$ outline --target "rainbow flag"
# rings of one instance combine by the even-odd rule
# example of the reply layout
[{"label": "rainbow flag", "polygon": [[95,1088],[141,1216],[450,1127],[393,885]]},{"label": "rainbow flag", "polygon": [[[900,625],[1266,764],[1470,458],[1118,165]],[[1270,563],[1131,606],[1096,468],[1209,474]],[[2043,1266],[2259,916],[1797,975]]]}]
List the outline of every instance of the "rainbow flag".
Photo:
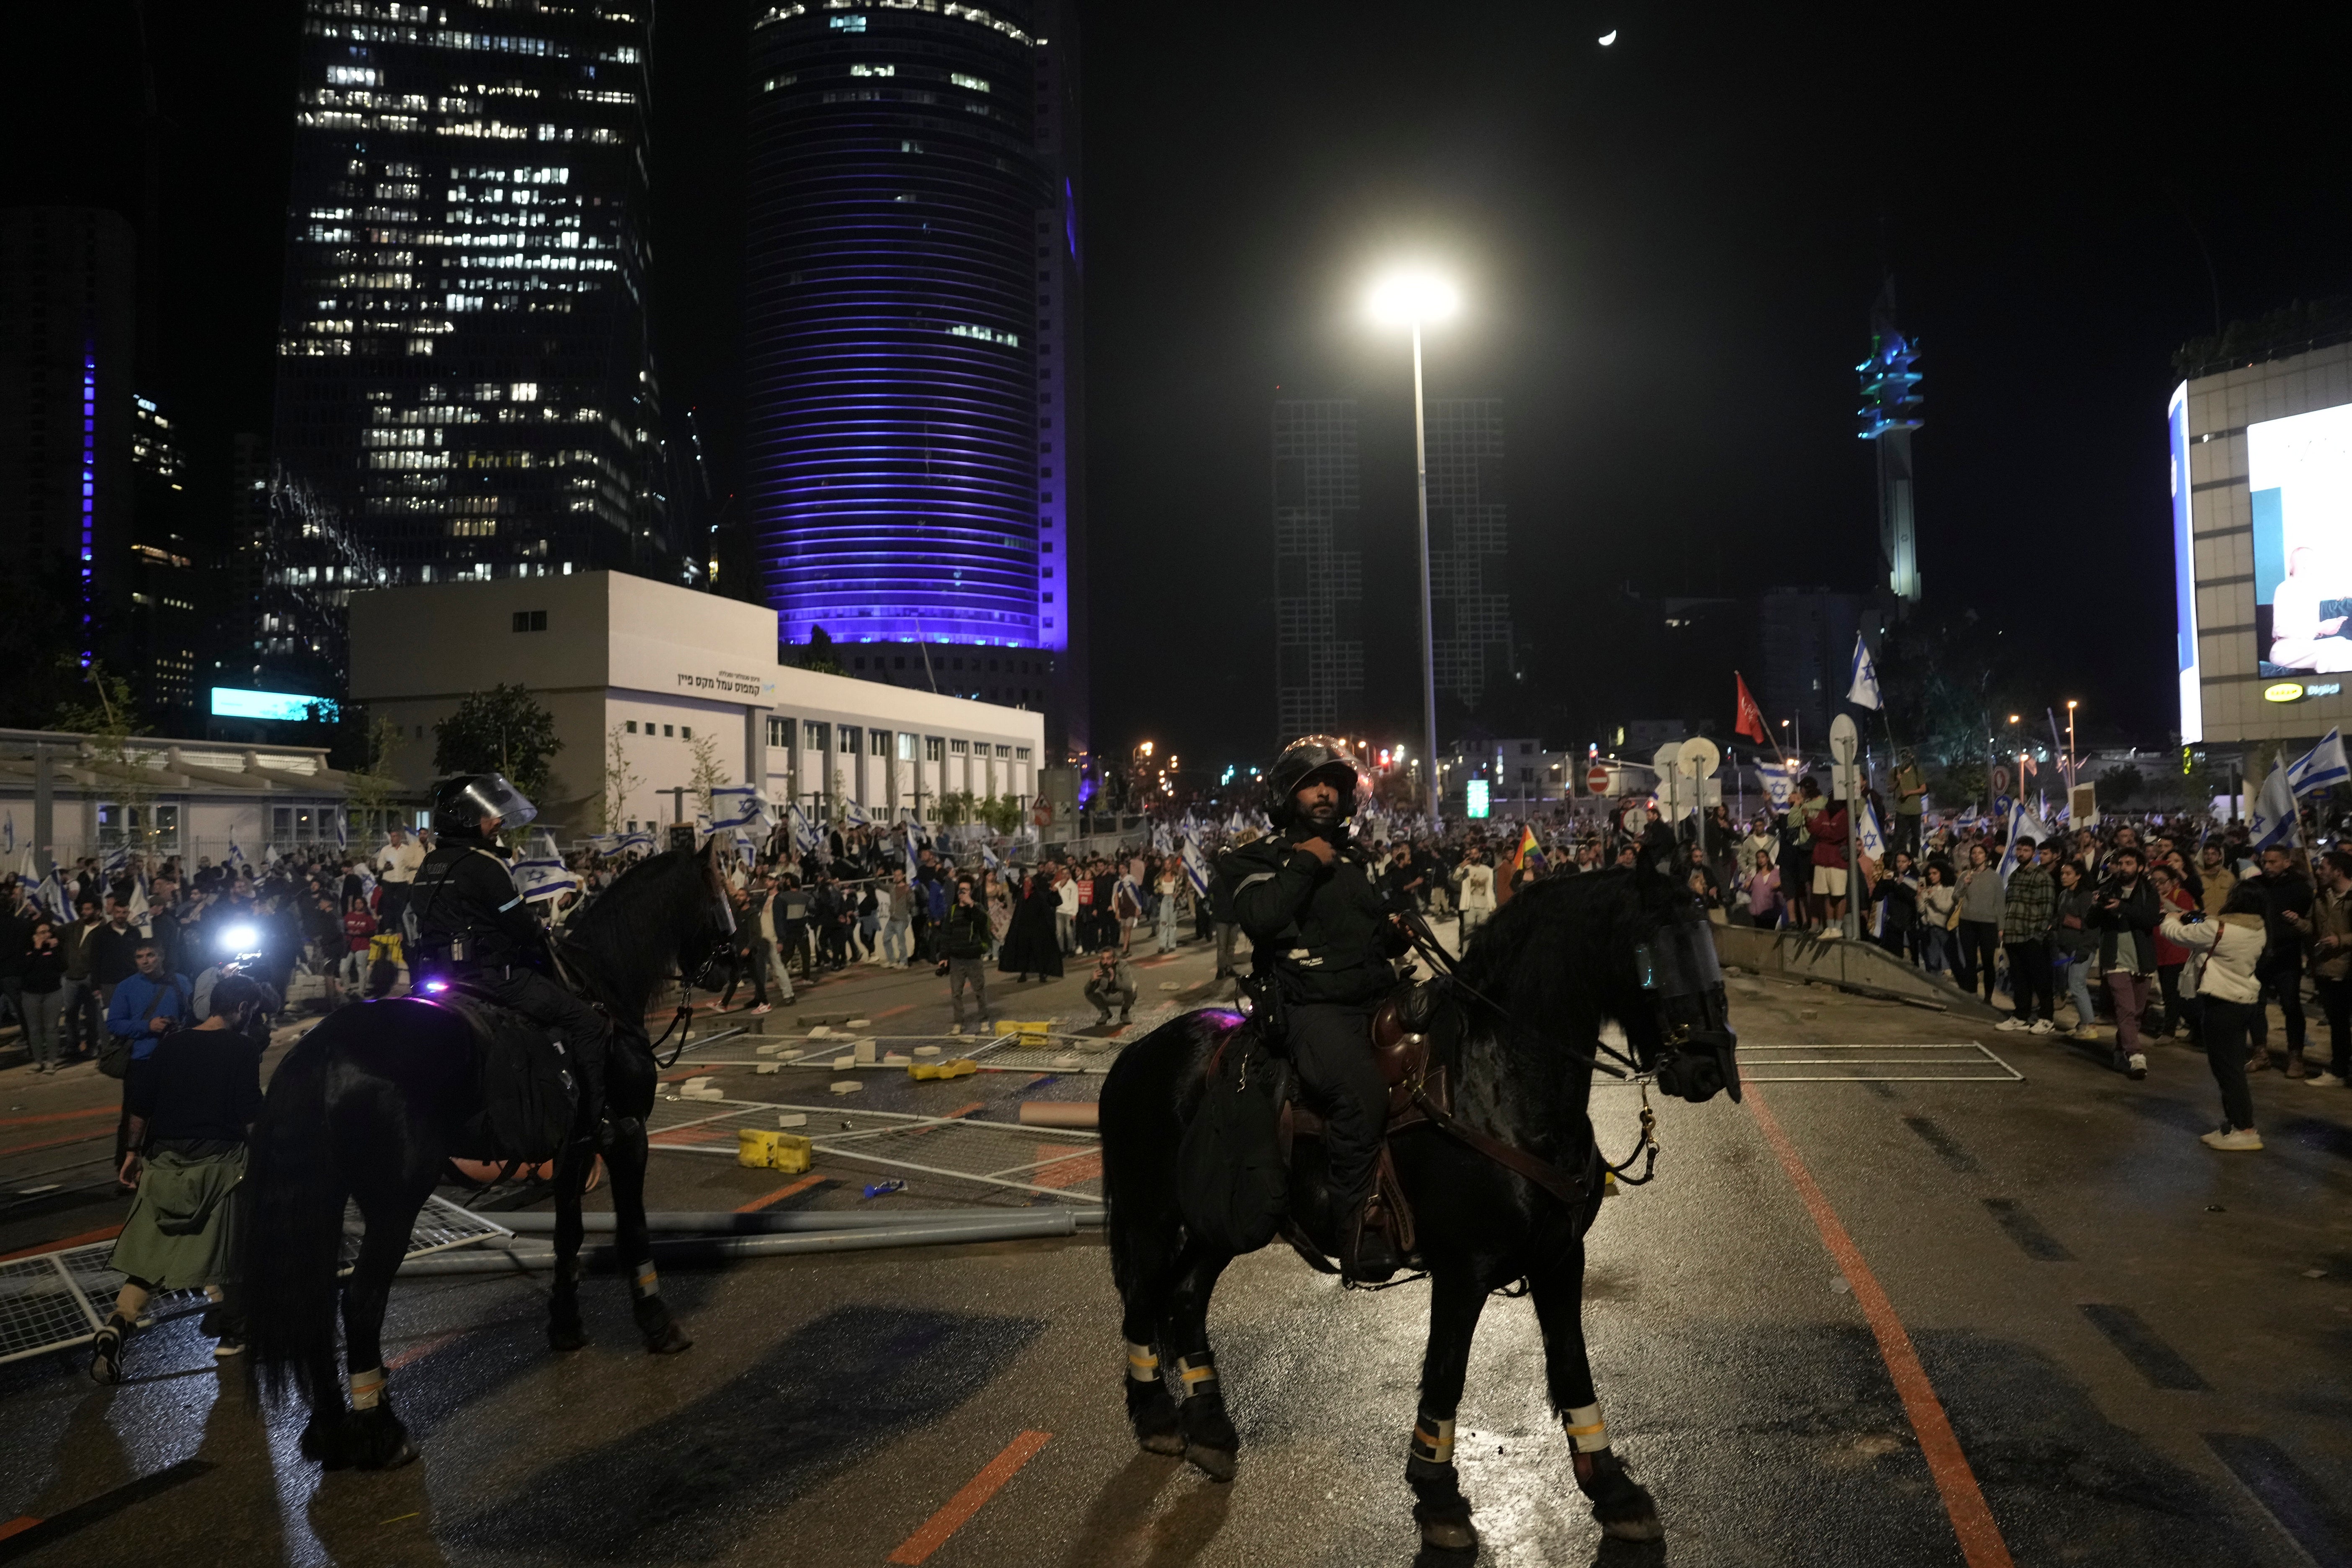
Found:
[{"label": "rainbow flag", "polygon": [[1496,868],[1496,897],[1498,907],[1508,900],[1517,874],[1524,865],[1528,855],[1539,852],[1539,844],[1530,826],[1523,825],[1520,839],[1507,861],[1498,862]]}]

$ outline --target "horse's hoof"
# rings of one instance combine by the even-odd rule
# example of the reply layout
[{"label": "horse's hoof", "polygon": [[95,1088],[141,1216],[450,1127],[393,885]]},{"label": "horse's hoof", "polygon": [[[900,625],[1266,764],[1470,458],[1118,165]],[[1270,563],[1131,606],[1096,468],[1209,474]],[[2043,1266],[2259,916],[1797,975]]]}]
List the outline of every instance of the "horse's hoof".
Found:
[{"label": "horse's hoof", "polygon": [[1449,1552],[1474,1552],[1480,1542],[1477,1533],[1466,1516],[1459,1519],[1443,1518],[1424,1519],[1418,1521],[1422,1542],[1425,1547]]},{"label": "horse's hoof", "polygon": [[1212,1479],[1220,1482],[1229,1482],[1234,1478],[1237,1467],[1237,1454],[1235,1450],[1214,1448],[1197,1444],[1187,1444],[1182,1450],[1185,1459]]},{"label": "horse's hoof", "polygon": [[1664,1534],[1662,1520],[1653,1511],[1638,1516],[1619,1520],[1602,1519],[1599,1521],[1604,1535],[1613,1539],[1633,1542],[1646,1542],[1661,1541]]},{"label": "horse's hoof", "polygon": [[1145,1452],[1169,1456],[1181,1456],[1186,1453],[1186,1443],[1181,1433],[1171,1430],[1138,1434],[1139,1445]]},{"label": "horse's hoof", "polygon": [[681,1352],[691,1347],[694,1342],[673,1321],[664,1321],[657,1329],[646,1331],[643,1336],[647,1353],[657,1355],[668,1355]]},{"label": "horse's hoof", "polygon": [[363,1467],[370,1469],[391,1470],[402,1468],[419,1458],[417,1451],[404,1434],[396,1446],[388,1455]]},{"label": "horse's hoof", "polygon": [[315,1415],[305,1428],[299,1442],[299,1450],[304,1459],[321,1465],[324,1469],[332,1470],[347,1467],[351,1462],[342,1439],[342,1422]]}]

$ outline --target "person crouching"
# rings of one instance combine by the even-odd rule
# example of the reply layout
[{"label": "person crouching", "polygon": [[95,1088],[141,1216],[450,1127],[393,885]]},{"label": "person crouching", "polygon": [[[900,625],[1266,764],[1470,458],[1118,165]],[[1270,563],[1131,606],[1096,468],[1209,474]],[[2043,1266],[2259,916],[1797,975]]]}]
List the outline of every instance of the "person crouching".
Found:
[{"label": "person crouching", "polygon": [[215,1355],[226,1358],[243,1351],[242,1321],[232,1276],[238,1205],[235,1195],[246,1171],[247,1139],[264,1101],[257,1076],[262,1046],[247,1032],[254,1016],[269,1005],[264,986],[246,975],[231,973],[214,985],[209,1016],[194,1027],[163,1035],[149,1056],[133,1061],[125,1080],[130,1146],[121,1164],[120,1180],[138,1192],[109,1264],[127,1279],[93,1342],[90,1376],[102,1384],[121,1381],[123,1345],[153,1292],[202,1287],[215,1300],[204,1330],[216,1338]]},{"label": "person crouching", "polygon": [[1131,1009],[1139,993],[1130,963],[1116,949],[1107,949],[1098,955],[1096,969],[1084,986],[1085,998],[1097,1008],[1097,1027],[1109,1025],[1112,1007],[1117,1006],[1121,1025],[1130,1021]]}]

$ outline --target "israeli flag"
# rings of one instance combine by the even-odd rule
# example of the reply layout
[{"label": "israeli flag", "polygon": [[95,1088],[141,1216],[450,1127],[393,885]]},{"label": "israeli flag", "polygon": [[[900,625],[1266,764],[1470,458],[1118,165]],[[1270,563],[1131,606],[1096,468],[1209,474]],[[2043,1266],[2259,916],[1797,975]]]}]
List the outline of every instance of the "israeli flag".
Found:
[{"label": "israeli flag", "polygon": [[1848,702],[1874,710],[1883,709],[1883,700],[1874,665],[1861,634],[1857,633],[1850,688],[1845,699]]},{"label": "israeli flag", "polygon": [[845,805],[845,821],[847,826],[861,827],[871,826],[871,821],[866,809],[861,803],[852,799]]},{"label": "israeli flag", "polygon": [[789,805],[786,811],[786,822],[796,849],[803,854],[813,852],[818,844],[818,835],[801,805],[796,801]]},{"label": "israeli flag", "polygon": [[225,856],[225,864],[240,865],[246,864],[246,858],[243,851],[233,838],[227,845]]},{"label": "israeli flag", "polygon": [[52,918],[53,922],[60,926],[71,923],[73,918],[71,904],[60,872],[54,869],[40,882],[36,900]]},{"label": "israeli flag", "polygon": [[2021,836],[2032,838],[2039,845],[2049,840],[2053,836],[2049,828],[2019,801],[2010,805],[2008,843],[1997,871],[2004,882],[2017,865],[2017,843]]},{"label": "israeli flag", "polygon": [[983,838],[977,844],[984,866],[991,871],[996,871],[1002,868],[1001,859],[988,841]]},{"label": "israeli flag", "polygon": [[1760,770],[1760,777],[1774,814],[1785,813],[1789,808],[1794,795],[1795,779],[1783,768],[1767,767]]},{"label": "israeli flag", "polygon": [[335,826],[336,840],[340,849],[348,849],[348,825],[346,813],[341,809],[337,809],[333,812]]},{"label": "israeli flag", "polygon": [[152,910],[144,884],[141,882],[134,882],[127,910],[130,919],[142,938],[152,938],[153,934]]},{"label": "israeli flag", "polygon": [[641,830],[625,834],[617,840],[619,849],[624,850],[633,847],[641,848],[650,853],[655,847],[655,837],[648,832]]},{"label": "israeli flag", "polygon": [[2248,817],[2252,846],[2257,851],[2273,846],[2295,847],[2301,843],[2300,825],[2288,767],[2284,763],[2274,768],[2258,794]]},{"label": "israeli flag", "polygon": [[534,858],[520,861],[514,868],[514,880],[519,891],[526,900],[535,901],[581,890],[578,879],[559,858]]},{"label": "israeli flag", "polygon": [[17,875],[20,886],[28,889],[37,887],[39,877],[36,869],[32,847],[28,845],[22,849]]},{"label": "israeli flag", "polygon": [[1187,837],[1181,846],[1181,859],[1188,880],[1192,883],[1197,896],[1206,897],[1208,891],[1209,869],[1195,838]]},{"label": "israeli flag", "polygon": [[1856,847],[1862,857],[1884,866],[1887,858],[1887,847],[1874,810],[1866,800],[1862,803],[1860,820],[1856,829]]},{"label": "israeli flag", "polygon": [[912,807],[901,806],[898,812],[898,821],[902,826],[918,831],[923,830],[925,826],[918,811]]},{"label": "israeli flag", "polygon": [[2346,749],[2339,729],[2331,729],[2308,753],[2287,766],[2288,778],[2294,797],[2299,800],[2319,793],[2335,784],[2352,780],[2352,766],[2347,766]]},{"label": "israeli flag", "polygon": [[765,805],[753,785],[715,787],[711,791],[710,822],[714,829],[733,829],[762,825]]},{"label": "israeli flag", "polygon": [[616,852],[622,842],[618,837],[611,834],[601,834],[589,837],[587,841],[591,849],[599,855],[609,856]]},{"label": "israeli flag", "polygon": [[128,847],[119,844],[105,854],[102,869],[110,874],[122,870],[127,864]]},{"label": "israeli flag", "polygon": [[910,826],[902,829],[903,850],[905,860],[905,868],[908,876],[912,878],[919,865],[919,849],[914,830]]},{"label": "israeli flag", "polygon": [[1974,826],[1979,819],[1979,813],[1972,801],[1956,820],[1956,826]]},{"label": "israeli flag", "polygon": [[1170,830],[1164,823],[1155,823],[1152,831],[1152,839],[1154,853],[1164,856],[1173,851],[1173,840]]},{"label": "israeli flag", "polygon": [[741,827],[736,827],[732,831],[739,852],[746,862],[757,860],[757,850],[755,841],[748,831]]}]

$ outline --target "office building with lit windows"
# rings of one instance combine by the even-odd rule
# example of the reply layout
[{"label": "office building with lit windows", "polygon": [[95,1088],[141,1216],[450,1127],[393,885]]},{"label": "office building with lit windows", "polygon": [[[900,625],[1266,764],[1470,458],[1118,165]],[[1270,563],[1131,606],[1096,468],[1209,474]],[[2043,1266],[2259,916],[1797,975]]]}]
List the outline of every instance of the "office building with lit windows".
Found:
[{"label": "office building with lit windows", "polygon": [[64,608],[72,651],[87,665],[95,657],[120,669],[135,505],[132,458],[136,405],[133,376],[136,243],[131,224],[113,212],[89,208],[28,207],[0,210],[0,577]]},{"label": "office building with lit windows", "polygon": [[690,583],[698,572],[669,539],[660,484],[661,413],[646,326],[646,9],[589,0],[562,7],[458,3],[428,7],[372,0],[308,0],[305,9],[275,417],[262,560],[237,574],[303,604],[256,605],[255,673],[281,669],[293,679],[337,679],[335,638],[301,625],[299,611],[334,617],[356,584],[562,574],[614,566]]},{"label": "office building with lit windows", "polygon": [[1363,569],[1357,405],[1353,400],[1285,399],[1274,405],[1272,496],[1276,578],[1276,671],[1277,743],[1305,733],[1351,734],[1364,715]]},{"label": "office building with lit windows", "polygon": [[1492,681],[1515,668],[1509,598],[1507,503],[1504,492],[1504,407],[1499,398],[1434,400],[1427,405],[1426,446],[1429,502],[1431,614],[1436,690],[1475,710]]},{"label": "office building with lit windows", "polygon": [[1083,333],[1076,18],[1060,0],[787,1],[756,9],[752,34],[747,355],[749,496],[754,570],[785,640],[801,643],[822,627],[850,675],[1045,710],[1048,750],[1061,756],[1087,750]]}]

